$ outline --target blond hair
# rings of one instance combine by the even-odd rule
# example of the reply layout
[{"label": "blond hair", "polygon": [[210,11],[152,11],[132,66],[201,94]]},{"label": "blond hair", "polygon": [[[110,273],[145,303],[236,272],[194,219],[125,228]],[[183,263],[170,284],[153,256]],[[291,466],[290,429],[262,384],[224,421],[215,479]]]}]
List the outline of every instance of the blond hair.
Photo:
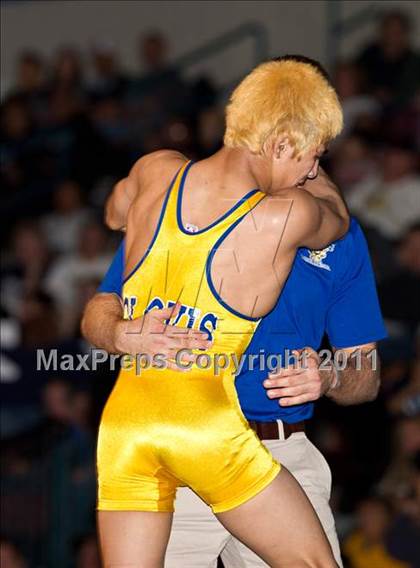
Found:
[{"label": "blond hair", "polygon": [[329,142],[339,134],[343,125],[342,109],[334,89],[316,67],[310,64],[289,60],[267,62],[260,65],[247,75],[233,92],[226,108],[226,127],[224,143],[228,148],[244,147],[255,153],[261,154],[266,149],[266,145],[280,136],[286,136],[298,156],[308,150]]}]

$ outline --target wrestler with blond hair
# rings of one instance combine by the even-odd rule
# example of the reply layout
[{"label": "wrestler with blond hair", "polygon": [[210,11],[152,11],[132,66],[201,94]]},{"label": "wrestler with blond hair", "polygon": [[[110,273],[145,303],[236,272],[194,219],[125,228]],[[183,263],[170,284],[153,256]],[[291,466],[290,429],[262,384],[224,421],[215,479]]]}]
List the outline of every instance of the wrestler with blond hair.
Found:
[{"label": "wrestler with blond hair", "polygon": [[[317,176],[319,160],[327,145],[342,129],[342,112],[335,91],[317,67],[303,61],[283,60],[264,63],[252,71],[234,91],[226,110],[226,130],[223,149],[196,164],[174,151],[162,151],[143,157],[134,165],[128,177],[117,184],[107,206],[107,223],[115,229],[126,229],[123,295],[125,333],[133,335],[128,351],[136,353],[136,334],[145,338],[149,351],[166,355],[164,368],[149,367],[138,376],[132,369],[122,371],[103,411],[98,440],[98,521],[105,566],[162,567],[172,519],[174,497],[178,486],[189,485],[211,508],[223,525],[272,567],[336,567],[331,549],[311,504],[294,478],[270,455],[248,423],[238,404],[231,361],[246,349],[261,320],[276,304],[299,247],[321,249],[345,234],[349,224],[346,208],[333,183],[302,185]],[[197,347],[206,349],[209,360],[224,353],[229,361],[221,373],[199,365]],[[120,347],[104,326],[101,346],[118,353]],[[188,364],[177,355],[184,348],[189,347]],[[153,316],[160,309],[160,319]]]}]

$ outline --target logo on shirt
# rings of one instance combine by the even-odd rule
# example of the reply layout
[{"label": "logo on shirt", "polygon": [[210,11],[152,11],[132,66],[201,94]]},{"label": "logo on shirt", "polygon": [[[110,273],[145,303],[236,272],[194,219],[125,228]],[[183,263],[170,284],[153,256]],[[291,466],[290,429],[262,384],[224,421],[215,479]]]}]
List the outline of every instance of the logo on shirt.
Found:
[{"label": "logo on shirt", "polygon": [[327,247],[323,249],[319,250],[309,250],[305,251],[309,255],[304,257],[304,254],[301,254],[301,258],[306,262],[314,266],[324,269],[324,270],[331,271],[331,267],[323,261],[327,258],[329,252],[333,252],[335,248],[335,244],[332,244]]},{"label": "logo on shirt", "polygon": [[124,319],[127,319],[132,320],[134,316],[134,310],[137,303],[137,297],[135,296],[125,296],[123,300],[124,315]]},{"label": "logo on shirt", "polygon": [[[213,334],[217,327],[218,321],[217,315],[211,312],[202,313],[201,310],[193,306],[181,304],[178,314],[165,322],[170,324],[190,328],[195,328],[207,334],[209,340],[213,340]],[[132,320],[134,317],[137,300],[137,296],[126,296],[123,301],[124,305],[124,318]],[[144,311],[145,314],[154,309],[162,309],[166,307],[171,308],[175,305],[174,301],[165,301],[159,297],[154,297],[149,303],[147,307]]]}]

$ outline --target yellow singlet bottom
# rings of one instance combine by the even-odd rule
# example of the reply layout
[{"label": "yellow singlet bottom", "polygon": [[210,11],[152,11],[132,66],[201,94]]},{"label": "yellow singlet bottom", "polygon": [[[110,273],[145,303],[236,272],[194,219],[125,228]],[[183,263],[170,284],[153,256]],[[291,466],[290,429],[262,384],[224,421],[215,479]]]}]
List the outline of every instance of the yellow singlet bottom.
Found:
[{"label": "yellow singlet bottom", "polygon": [[122,371],[104,409],[100,425],[97,450],[98,486],[97,510],[173,511],[177,486],[188,486],[195,492],[217,513],[231,509],[247,501],[267,486],[278,474],[280,467],[249,426],[240,408],[235,389],[233,372],[227,370],[217,377],[212,371],[195,368],[187,372],[152,369],[142,370],[140,375],[132,371]]}]

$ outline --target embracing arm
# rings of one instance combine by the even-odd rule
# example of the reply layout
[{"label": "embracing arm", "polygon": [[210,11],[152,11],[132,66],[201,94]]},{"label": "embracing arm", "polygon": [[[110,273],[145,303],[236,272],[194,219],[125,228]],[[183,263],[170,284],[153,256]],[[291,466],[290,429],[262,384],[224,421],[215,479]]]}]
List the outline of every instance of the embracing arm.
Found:
[{"label": "embracing arm", "polygon": [[[142,354],[152,356],[159,354],[165,356],[168,367],[178,370],[183,370],[179,365],[172,362],[178,351],[197,349],[208,349],[211,344],[206,333],[196,330],[168,325],[168,320],[176,316],[180,308],[180,304],[162,309],[155,309],[138,318],[127,320],[123,318],[122,306],[119,297],[113,293],[98,293],[90,300],[85,309],[81,325],[82,333],[87,340],[96,347],[103,349],[110,353],[135,355]],[[186,355],[191,358],[196,356]]]},{"label": "embracing arm", "polygon": [[331,369],[330,374],[331,382],[331,386],[326,392],[326,396],[338,404],[343,405],[348,405],[357,404],[374,400],[377,396],[380,384],[380,364],[375,342],[357,347],[336,350],[335,353],[342,354],[343,358],[346,363],[345,367],[342,371]]},{"label": "embracing arm", "polygon": [[308,347],[298,351],[294,352],[298,357],[298,362],[292,367],[282,369],[270,374],[268,379],[263,382],[269,398],[279,399],[279,406],[288,406],[315,401],[324,395],[330,398],[340,405],[349,405],[358,404],[374,400],[378,393],[380,383],[379,370],[379,358],[375,352],[377,344],[371,343],[355,347],[337,350],[343,356],[343,370],[337,372],[332,363],[328,365],[320,363],[320,359],[316,351]]},{"label": "embracing arm", "polygon": [[122,321],[122,305],[119,296],[113,293],[97,293],[88,303],[84,312],[81,324],[81,330],[83,335],[92,345],[105,350],[110,353],[116,353],[119,351],[117,347],[117,331],[118,323]]},{"label": "embracing arm", "polygon": [[[347,232],[350,223],[349,214],[345,203],[337,187],[331,180],[320,167],[318,175],[315,179],[307,181],[302,189],[296,190],[301,192],[300,197],[306,198],[300,201],[303,208],[303,216],[306,221],[306,231],[301,237],[301,241],[299,245],[314,249],[322,249],[329,245],[331,242],[340,238]],[[299,210],[295,216],[299,217]]]},{"label": "embracing arm", "polygon": [[126,225],[128,212],[134,200],[136,199],[140,192],[145,190],[150,186],[150,181],[157,177],[164,185],[168,185],[170,179],[173,174],[177,163],[185,162],[186,159],[184,155],[172,150],[160,150],[139,158],[130,171],[128,176],[117,183],[107,201],[105,209],[105,221],[108,227],[113,230],[124,230]]},{"label": "embracing arm", "polygon": [[128,177],[124,178],[117,183],[107,201],[105,209],[105,224],[112,230],[125,230],[126,223],[129,209],[137,194],[137,184],[132,173],[134,168],[133,168]]},{"label": "embracing arm", "polygon": [[[194,330],[176,327],[167,324],[168,320],[176,315],[179,310],[179,303],[172,307],[152,311],[137,319],[127,320],[123,317],[122,293],[124,265],[124,240],[120,246],[100,286],[99,290],[88,303],[85,309],[81,324],[82,335],[93,345],[112,353],[135,355],[141,353],[152,355],[159,353],[166,355],[169,359],[173,356],[176,350],[187,348],[207,348],[209,344],[207,338],[207,334]],[[169,360],[167,364],[173,368],[173,363]]]}]

